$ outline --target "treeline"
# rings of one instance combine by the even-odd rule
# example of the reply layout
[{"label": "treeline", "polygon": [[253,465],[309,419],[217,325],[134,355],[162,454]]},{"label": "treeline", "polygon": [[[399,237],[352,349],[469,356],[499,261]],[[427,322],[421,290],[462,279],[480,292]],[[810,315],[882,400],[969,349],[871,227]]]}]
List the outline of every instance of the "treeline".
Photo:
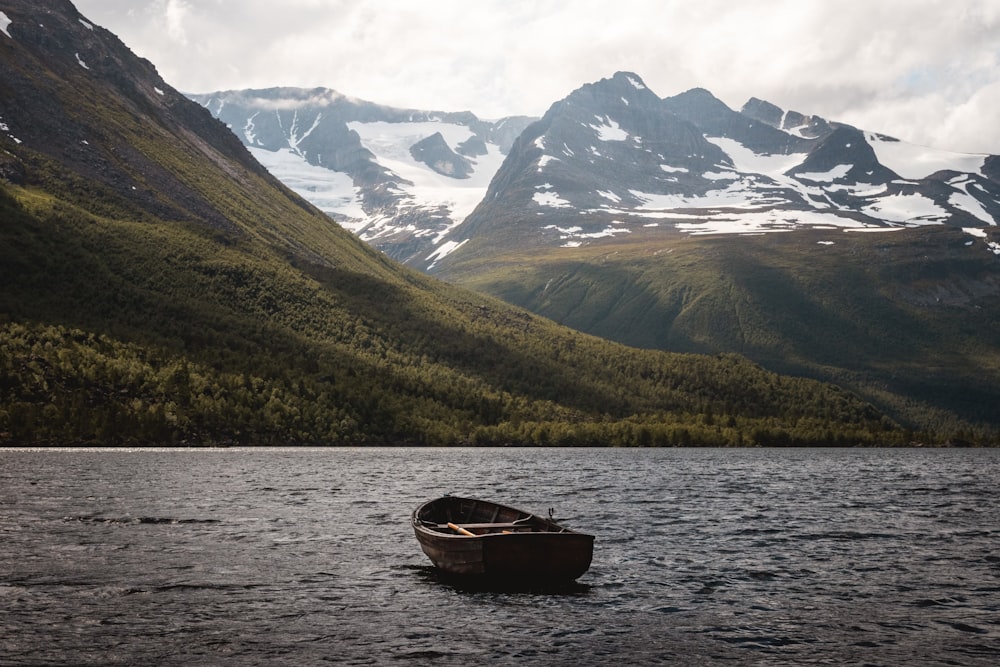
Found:
[{"label": "treeline", "polygon": [[[340,383],[300,375],[291,369],[286,373],[231,372],[157,350],[113,340],[106,336],[52,326],[29,327],[10,323],[0,326],[0,439],[6,444],[265,444],[343,444],[368,442],[376,420],[369,420],[367,429],[360,426],[365,405]],[[265,364],[265,372],[273,371],[273,365]],[[380,399],[373,394],[373,405]]]},{"label": "treeline", "polygon": [[29,326],[9,322],[0,326],[0,444],[7,445],[324,445],[363,444],[598,446],[668,446],[849,445],[904,444],[904,434],[887,422],[845,422],[833,429],[833,422],[821,418],[678,412],[651,412],[620,417],[612,413],[590,413],[486,389],[443,385],[430,392],[400,383],[394,390],[375,377],[334,377],[317,368],[315,373],[277,372],[277,364],[263,364],[265,373],[224,371],[207,364],[87,332],[53,326]]}]

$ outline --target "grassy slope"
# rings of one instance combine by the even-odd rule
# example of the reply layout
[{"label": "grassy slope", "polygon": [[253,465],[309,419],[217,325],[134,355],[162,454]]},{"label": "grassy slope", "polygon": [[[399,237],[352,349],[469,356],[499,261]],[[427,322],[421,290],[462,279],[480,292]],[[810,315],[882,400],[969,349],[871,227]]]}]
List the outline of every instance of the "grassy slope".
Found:
[{"label": "grassy slope", "polygon": [[[872,442],[903,437],[861,401],[816,383],[778,377],[742,360],[633,350],[573,332],[486,298],[437,283],[372,256],[373,272],[303,263],[298,268],[266,246],[254,242],[219,243],[216,231],[191,226],[101,218],[37,190],[10,189],[0,198],[4,219],[0,267],[4,273],[0,367],[4,440],[11,442],[353,442],[630,444]],[[371,252],[348,238],[352,255]]]},{"label": "grassy slope", "polygon": [[915,428],[975,430],[987,434],[997,432],[1000,400],[1000,338],[996,300],[1000,282],[996,257],[959,230],[941,227],[881,234],[826,232],[740,237],[699,238],[651,235],[594,244],[585,248],[551,250],[475,259],[450,268],[446,279],[489,293],[578,329],[640,347],[713,353],[737,351],[777,371],[831,380],[860,393]]}]

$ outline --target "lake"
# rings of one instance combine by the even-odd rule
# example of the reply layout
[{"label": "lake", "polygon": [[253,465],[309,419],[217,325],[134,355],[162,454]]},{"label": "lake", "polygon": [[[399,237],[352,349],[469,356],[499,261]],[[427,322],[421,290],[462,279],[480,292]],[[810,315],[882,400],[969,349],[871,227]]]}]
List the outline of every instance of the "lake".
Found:
[{"label": "lake", "polygon": [[[317,664],[675,664],[1000,665],[1000,450],[449,449],[347,448],[335,449],[0,450],[0,664],[312,665]],[[554,517],[561,523],[596,536],[593,565],[576,585],[557,590],[465,590],[439,578],[414,538],[408,519],[417,503],[447,493],[482,497]]]}]

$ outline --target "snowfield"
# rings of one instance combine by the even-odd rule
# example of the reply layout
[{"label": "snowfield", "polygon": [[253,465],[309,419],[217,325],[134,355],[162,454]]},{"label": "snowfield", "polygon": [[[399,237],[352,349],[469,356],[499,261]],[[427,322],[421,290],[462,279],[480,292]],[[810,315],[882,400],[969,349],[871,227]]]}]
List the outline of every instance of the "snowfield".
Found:
[{"label": "snowfield", "polygon": [[289,149],[274,151],[249,146],[250,153],[272,174],[298,194],[338,221],[345,228],[356,231],[366,215],[361,206],[360,189],[354,186],[351,178],[346,174],[310,164],[300,155]]},{"label": "snowfield", "polygon": [[[732,165],[720,165],[700,176],[719,185],[699,195],[663,194],[632,189],[620,193],[609,189],[595,192],[608,202],[596,208],[582,209],[582,213],[609,213],[629,222],[649,226],[651,219],[672,222],[675,229],[694,235],[721,234],[755,234],[792,231],[798,228],[841,229],[845,231],[888,232],[904,227],[946,223],[953,213],[923,194],[891,192],[887,184],[842,182],[855,166],[841,163],[824,172],[794,172],[807,159],[807,153],[759,154],[729,137],[705,137],[727,155]],[[949,206],[972,215],[990,226],[996,224],[974,192],[987,196],[969,174],[980,174],[986,156],[951,153],[888,140],[869,133],[868,137],[890,168],[908,179],[921,178],[944,169],[966,172],[948,182],[956,191],[948,201]],[[564,209],[574,207],[573,201],[557,192],[551,184],[538,185],[533,201],[540,206]],[[606,117],[597,117],[601,125],[590,125],[602,141],[623,139],[618,124]],[[581,244],[581,239],[604,237],[612,234],[586,234],[574,229],[560,229],[570,248]],[[862,200],[862,206],[847,206],[834,200],[841,194]],[[690,172],[687,168],[659,165],[668,174]],[[790,210],[787,203],[797,197],[804,210]],[[622,205],[626,196],[641,203],[630,207]],[[859,211],[873,220],[869,224],[856,219]],[[897,185],[914,184],[910,181],[896,181]],[[539,164],[544,164],[548,155],[542,157]],[[540,138],[535,145],[545,146]]]},{"label": "snowfield", "polygon": [[349,122],[348,127],[358,133],[364,146],[374,154],[378,163],[409,183],[405,188],[416,204],[425,207],[444,206],[450,211],[450,217],[456,225],[466,218],[483,198],[490,181],[503,162],[504,156],[497,145],[487,144],[487,155],[467,158],[474,168],[472,175],[465,179],[451,178],[440,174],[414,159],[409,148],[416,143],[439,132],[452,150],[474,135],[467,126],[438,122],[391,123],[380,121],[371,123]]},{"label": "snowfield", "polygon": [[873,149],[880,163],[906,179],[918,179],[925,178],[939,171],[949,170],[960,172],[981,174],[986,155],[957,153],[920,146],[900,141],[891,141],[870,132],[866,138]]}]

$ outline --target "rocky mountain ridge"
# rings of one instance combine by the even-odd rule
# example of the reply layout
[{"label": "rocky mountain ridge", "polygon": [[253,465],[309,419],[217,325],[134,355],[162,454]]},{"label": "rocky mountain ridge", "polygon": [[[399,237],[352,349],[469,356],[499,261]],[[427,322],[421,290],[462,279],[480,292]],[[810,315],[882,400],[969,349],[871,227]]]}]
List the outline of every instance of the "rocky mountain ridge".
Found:
[{"label": "rocky mountain ridge", "polygon": [[[204,144],[206,135],[214,135],[211,148],[220,163],[230,159],[256,175],[277,184],[276,180],[254,160],[235,137],[216,137],[221,124],[164,81],[150,62],[137,57],[109,31],[86,20],[70,3],[43,0],[29,10],[7,2],[7,26],[0,40],[6,69],[0,99],[0,122],[7,139],[40,155],[58,156],[61,165],[83,178],[92,179],[152,213],[175,219],[203,219],[230,230],[233,223],[214,209],[191,187],[144,152],[140,143],[123,140],[121,130],[133,118],[147,115],[191,143]],[[14,182],[24,182],[25,165],[9,150],[0,154],[0,171]],[[96,111],[108,98],[125,108],[110,123]],[[65,108],[45,108],[51,100],[70,100],[75,91],[85,91],[92,96]],[[94,79],[102,82],[99,91],[93,90]]]},{"label": "rocky mountain ridge", "polygon": [[1000,252],[989,232],[1000,216],[1000,160],[996,156],[957,153],[920,146],[751,98],[738,112],[702,88],[661,99],[634,73],[620,72],[611,77],[585,85],[551,107],[541,120],[519,117],[493,122],[479,120],[474,114],[397,109],[348,97],[328,89],[276,89],[220,92],[192,97],[229,125],[270,172],[363,239],[398,259],[426,271],[444,271],[450,254],[476,253],[476,246],[576,247],[627,234],[660,232],[699,235],[752,234],[810,229],[837,229],[852,232],[886,231],[929,224],[951,224],[968,230],[969,242]]},{"label": "rocky mountain ridge", "polygon": [[698,235],[753,234],[808,229],[837,229],[850,232],[890,231],[915,226],[945,224],[969,229],[970,242],[978,242],[1000,219],[1000,160],[997,156],[961,154],[921,147],[836,122],[781,109],[765,101],[752,99],[739,111],[732,110],[705,89],[695,89],[661,100],[633,73],[620,72],[608,79],[585,85],[555,105],[516,142],[479,207],[445,238],[462,247],[454,256],[476,252],[476,245],[519,244],[525,246],[574,247],[641,231]]}]

